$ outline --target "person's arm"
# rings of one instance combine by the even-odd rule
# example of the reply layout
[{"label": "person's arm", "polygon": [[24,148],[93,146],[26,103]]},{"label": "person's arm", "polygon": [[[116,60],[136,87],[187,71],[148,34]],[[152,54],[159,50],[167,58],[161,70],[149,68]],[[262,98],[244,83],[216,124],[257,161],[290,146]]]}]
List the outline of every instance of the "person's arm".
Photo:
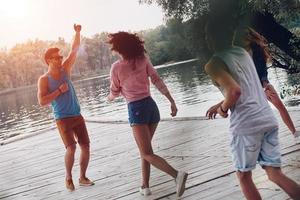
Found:
[{"label": "person's arm", "polygon": [[169,92],[168,92],[164,94],[170,102],[171,104],[171,111],[170,115],[173,117],[177,115],[178,110],[175,102],[173,98]]},{"label": "person's arm", "polygon": [[147,73],[150,78],[151,81],[154,86],[155,84],[155,86],[163,95],[167,95],[165,94],[169,93],[169,91],[167,87],[163,81],[160,77],[156,70],[153,66],[150,60],[148,58],[147,61]]},{"label": "person's arm", "polygon": [[218,112],[219,111],[217,111],[220,106],[223,102],[222,100],[221,102],[220,102],[217,104],[212,106],[207,110],[206,115],[209,119],[214,119],[216,116]]},{"label": "person's arm", "polygon": [[38,97],[38,101],[41,106],[45,106],[49,104],[59,96],[63,93],[67,91],[68,91],[68,87],[67,83],[62,84],[59,88],[50,93],[48,91],[48,81],[46,76],[43,76],[39,78],[38,83],[38,91],[37,95]]},{"label": "person's arm", "polygon": [[121,90],[120,85],[120,81],[119,81],[116,69],[116,67],[114,64],[111,68],[110,75],[110,92],[108,96],[107,95],[107,100],[109,101],[113,101],[114,99],[120,95]]},{"label": "person's arm", "polygon": [[268,77],[267,64],[265,60],[264,55],[262,48],[257,45],[255,46],[252,47],[253,56],[252,54],[253,61],[255,65],[256,70],[260,80],[263,87],[264,88],[266,87],[269,82]]},{"label": "person's arm", "polygon": [[222,117],[226,117],[228,116],[227,111],[232,107],[233,107],[239,98],[241,94],[241,89],[237,82],[236,82],[227,70],[226,71],[227,67],[225,63],[219,59],[214,57],[206,64],[205,69],[205,70],[208,74],[218,85],[224,89],[224,96],[225,98],[222,103],[221,103],[217,109],[218,115],[219,113]]},{"label": "person's arm", "polygon": [[78,49],[79,51],[80,41],[80,37],[81,25],[78,25],[74,24],[74,29],[76,33],[75,32],[75,37],[72,44],[71,51],[66,59],[63,63],[63,67],[66,73],[70,76],[72,67],[75,62],[77,55]]},{"label": "person's arm", "polygon": [[147,73],[150,78],[151,81],[155,86],[162,94],[166,96],[166,97],[169,101],[171,104],[171,113],[170,113],[172,117],[176,116],[178,111],[176,104],[167,87],[154,68],[152,64],[148,58],[147,60]]}]

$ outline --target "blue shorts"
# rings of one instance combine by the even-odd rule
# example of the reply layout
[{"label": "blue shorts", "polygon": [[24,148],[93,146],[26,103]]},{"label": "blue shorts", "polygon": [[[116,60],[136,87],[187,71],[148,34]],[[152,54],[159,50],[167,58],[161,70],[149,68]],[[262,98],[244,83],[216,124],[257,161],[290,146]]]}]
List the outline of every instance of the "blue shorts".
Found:
[{"label": "blue shorts", "polygon": [[250,135],[234,135],[231,142],[231,146],[232,156],[235,168],[239,171],[243,172],[250,171],[254,169],[258,162],[262,167],[264,166],[281,167],[281,156],[279,143],[278,136],[278,128],[277,128],[269,132]]},{"label": "blue shorts", "polygon": [[150,96],[143,99],[136,101],[128,103],[128,108],[129,122],[131,126],[133,126],[139,124],[151,124],[158,123],[160,120],[160,116],[159,111],[157,105],[153,99]]}]

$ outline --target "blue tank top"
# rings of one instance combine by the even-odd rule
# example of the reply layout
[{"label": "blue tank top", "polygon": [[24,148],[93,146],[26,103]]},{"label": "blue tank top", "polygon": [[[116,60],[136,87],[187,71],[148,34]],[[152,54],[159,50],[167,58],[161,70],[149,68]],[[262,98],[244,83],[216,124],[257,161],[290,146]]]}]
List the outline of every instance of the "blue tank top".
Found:
[{"label": "blue tank top", "polygon": [[51,103],[55,119],[60,119],[75,116],[79,116],[80,114],[80,108],[76,94],[72,83],[65,72],[62,69],[62,76],[60,80],[57,80],[53,79],[49,74],[48,77],[48,88],[49,92],[52,92],[58,89],[60,85],[64,83],[68,83],[69,90],[66,92],[61,94],[54,100]]}]

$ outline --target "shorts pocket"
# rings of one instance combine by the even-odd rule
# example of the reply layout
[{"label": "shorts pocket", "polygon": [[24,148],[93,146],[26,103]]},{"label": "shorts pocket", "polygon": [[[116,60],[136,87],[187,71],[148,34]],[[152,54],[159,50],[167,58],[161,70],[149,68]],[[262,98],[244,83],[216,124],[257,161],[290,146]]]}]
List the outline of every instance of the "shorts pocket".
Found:
[{"label": "shorts pocket", "polygon": [[137,116],[141,115],[144,109],[145,109],[143,105],[132,105],[130,108],[130,114],[133,116]]},{"label": "shorts pocket", "polygon": [[255,136],[243,136],[243,141],[245,150],[249,152],[256,152],[260,147],[259,140],[256,139],[259,139]]},{"label": "shorts pocket", "polygon": [[68,124],[64,123],[64,121],[60,119],[61,120],[57,120],[56,122],[59,132],[63,133],[66,132],[67,132],[67,125]]},{"label": "shorts pocket", "polygon": [[274,133],[270,132],[272,133],[268,133],[266,136],[266,142],[271,145],[274,146],[274,147],[279,145],[278,132],[276,133],[278,134]]}]

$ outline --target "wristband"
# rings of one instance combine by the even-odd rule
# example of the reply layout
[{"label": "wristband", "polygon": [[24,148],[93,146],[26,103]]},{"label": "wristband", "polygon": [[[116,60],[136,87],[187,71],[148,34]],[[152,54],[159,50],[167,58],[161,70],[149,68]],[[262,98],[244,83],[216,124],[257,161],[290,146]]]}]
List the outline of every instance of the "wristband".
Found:
[{"label": "wristband", "polygon": [[221,103],[220,108],[220,109],[223,113],[227,113],[228,112],[228,108],[226,111],[223,110],[222,105]]}]

